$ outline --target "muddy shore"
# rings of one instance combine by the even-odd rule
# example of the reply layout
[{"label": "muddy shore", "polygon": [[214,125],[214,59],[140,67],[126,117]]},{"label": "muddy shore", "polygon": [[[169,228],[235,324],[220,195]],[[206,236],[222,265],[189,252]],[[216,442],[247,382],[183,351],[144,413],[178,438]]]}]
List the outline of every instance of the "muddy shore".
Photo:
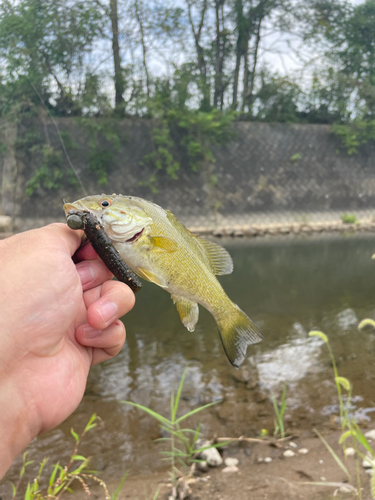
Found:
[{"label": "muddy shore", "polygon": [[[354,493],[350,491],[348,479],[320,439],[311,432],[306,432],[279,447],[262,444],[238,444],[229,447],[222,452],[224,457],[234,457],[238,459],[238,472],[223,472],[225,465],[215,468],[210,468],[207,473],[197,473],[186,481],[191,490],[188,500],[316,500],[354,498]],[[168,479],[168,471],[146,475],[129,475],[126,479],[118,500],[139,500],[152,499],[158,488],[160,489],[158,500],[168,500],[172,487]],[[324,434],[324,438],[347,466],[352,475],[352,484],[357,485],[354,457],[349,457],[345,460],[342,448],[338,443],[341,432],[327,430]],[[370,476],[362,466],[362,459],[360,459],[359,474],[361,483],[363,500],[371,500]],[[96,499],[105,498],[102,488],[94,484],[91,490],[91,498]],[[88,498],[80,486],[76,485],[72,500],[81,500]],[[108,481],[107,485],[110,492],[114,491],[120,479]],[[286,450],[294,451],[294,456],[287,458],[283,455]],[[298,453],[300,449],[309,451],[305,454]],[[315,485],[311,483],[322,483],[322,485]],[[328,483],[337,483],[336,487]]]}]

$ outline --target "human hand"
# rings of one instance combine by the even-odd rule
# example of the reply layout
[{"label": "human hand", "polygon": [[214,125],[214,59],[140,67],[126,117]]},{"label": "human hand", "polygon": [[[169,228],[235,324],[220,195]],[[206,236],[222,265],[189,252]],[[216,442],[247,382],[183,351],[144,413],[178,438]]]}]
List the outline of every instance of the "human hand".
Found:
[{"label": "human hand", "polygon": [[125,284],[111,280],[112,276],[90,245],[84,246],[75,254],[81,243],[81,231],[73,231],[63,224],[53,224],[43,228],[19,234],[0,242],[0,400],[1,404],[0,421],[0,478],[14,459],[35,436],[58,425],[74,411],[82,399],[90,366],[115,356],[121,349],[125,340],[125,327],[119,319],[134,306],[134,295]]}]

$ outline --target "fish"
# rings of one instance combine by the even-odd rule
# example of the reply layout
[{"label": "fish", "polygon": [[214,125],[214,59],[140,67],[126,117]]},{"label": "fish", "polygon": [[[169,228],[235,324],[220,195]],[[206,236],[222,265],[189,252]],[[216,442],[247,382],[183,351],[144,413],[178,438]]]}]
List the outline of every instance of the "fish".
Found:
[{"label": "fish", "polygon": [[118,252],[105,232],[100,220],[94,215],[87,210],[77,211],[79,210],[71,210],[67,216],[67,224],[70,228],[75,230],[80,229],[84,230],[86,237],[106,266],[118,280],[128,285],[135,294],[141,289],[142,285],[137,276],[133,273],[122,259]]},{"label": "fish", "polygon": [[263,337],[259,329],[245,313],[228,296],[215,276],[230,274],[233,270],[233,261],[227,250],[212,241],[199,237],[191,232],[170,212],[151,202],[135,196],[102,194],[84,197],[72,203],[65,203],[63,207],[67,217],[75,211],[87,211],[96,216],[112,243],[128,266],[140,277],[157,285],[170,293],[183,324],[191,333],[195,329],[199,315],[199,304],[208,310],[213,316],[217,325],[224,350],[231,364],[238,368],[244,361],[248,345],[256,344],[262,341]]}]

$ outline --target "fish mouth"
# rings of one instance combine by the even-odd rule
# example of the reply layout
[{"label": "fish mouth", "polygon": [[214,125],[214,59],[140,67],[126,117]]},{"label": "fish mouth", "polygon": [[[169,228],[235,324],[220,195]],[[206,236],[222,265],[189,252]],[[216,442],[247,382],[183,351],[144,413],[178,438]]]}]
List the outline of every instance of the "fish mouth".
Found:
[{"label": "fish mouth", "polygon": [[66,202],[66,200],[64,200],[65,202],[63,206],[63,207],[66,217],[76,214],[80,212],[90,213],[95,216],[98,220],[102,221],[102,216],[96,213],[94,212],[96,211],[91,210],[81,203],[72,203]]},{"label": "fish mouth", "polygon": [[75,204],[67,202],[65,202],[63,206],[66,216],[70,215],[73,211],[78,212],[76,211],[80,211],[81,207],[77,207]]},{"label": "fish mouth", "polygon": [[127,240],[126,239],[126,243],[129,243],[134,242],[140,238],[144,230],[144,227],[140,232],[136,233],[133,237]]}]

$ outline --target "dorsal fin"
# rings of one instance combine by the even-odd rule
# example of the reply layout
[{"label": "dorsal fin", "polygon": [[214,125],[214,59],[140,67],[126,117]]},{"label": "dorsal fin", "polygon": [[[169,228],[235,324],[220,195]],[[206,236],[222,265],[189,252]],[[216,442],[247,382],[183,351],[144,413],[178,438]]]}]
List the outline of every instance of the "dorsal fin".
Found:
[{"label": "dorsal fin", "polygon": [[171,223],[184,239],[190,243],[190,237],[194,240],[197,245],[196,248],[202,252],[202,257],[206,260],[206,264],[211,268],[212,272],[216,275],[223,275],[232,273],[233,269],[233,262],[229,253],[222,247],[210,241],[199,237],[190,231],[170,212],[166,211],[168,219]]},{"label": "dorsal fin", "polygon": [[233,269],[233,262],[231,257],[227,250],[219,245],[208,240],[201,238],[197,238],[200,244],[203,248],[209,262],[210,267],[215,275],[224,275],[232,273]]}]

